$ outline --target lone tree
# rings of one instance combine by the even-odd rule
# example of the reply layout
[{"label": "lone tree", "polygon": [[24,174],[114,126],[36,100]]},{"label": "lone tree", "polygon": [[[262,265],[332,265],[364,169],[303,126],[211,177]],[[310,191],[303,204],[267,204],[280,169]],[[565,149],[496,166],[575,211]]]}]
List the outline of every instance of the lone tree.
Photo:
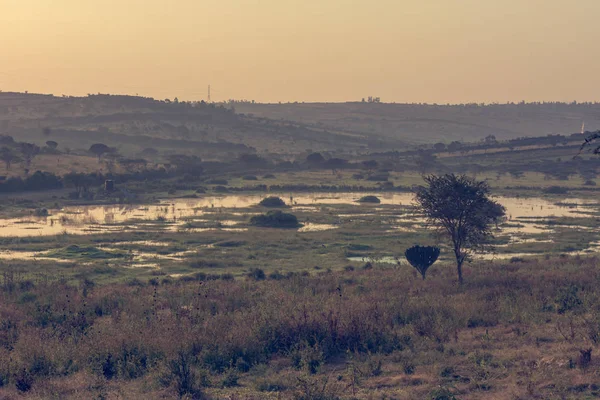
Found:
[{"label": "lone tree", "polygon": [[3,147],[0,151],[0,161],[4,162],[6,167],[6,171],[10,170],[13,163],[17,163],[23,160],[17,155],[13,152],[13,150],[7,147]]},{"label": "lone tree", "polygon": [[462,266],[472,250],[482,247],[485,242],[491,235],[491,227],[499,222],[505,216],[505,208],[496,202],[489,199],[489,186],[484,182],[478,182],[464,175],[447,174],[440,176],[430,175],[424,178],[427,186],[418,188],[416,195],[416,202],[429,221],[435,225],[440,233],[449,237],[456,260],[459,284],[463,284]]},{"label": "lone tree", "polygon": [[440,254],[440,250],[438,247],[426,246],[421,246],[417,245],[410,248],[405,251],[405,256],[408,261],[422,276],[425,281],[427,269],[436,262]]},{"label": "lone tree", "polygon": [[26,167],[28,168],[31,164],[32,161],[37,155],[40,151],[40,148],[36,145],[32,143],[28,143],[24,142],[19,144],[19,148],[25,162]]},{"label": "lone tree", "polygon": [[98,158],[98,162],[100,162],[103,154],[111,152],[111,148],[104,144],[100,143],[96,143],[96,144],[91,145],[89,149],[89,152],[97,156]]},{"label": "lone tree", "polygon": [[58,145],[59,144],[55,141],[49,140],[50,141],[46,141],[46,143],[45,143],[47,147],[53,150],[57,149]]}]

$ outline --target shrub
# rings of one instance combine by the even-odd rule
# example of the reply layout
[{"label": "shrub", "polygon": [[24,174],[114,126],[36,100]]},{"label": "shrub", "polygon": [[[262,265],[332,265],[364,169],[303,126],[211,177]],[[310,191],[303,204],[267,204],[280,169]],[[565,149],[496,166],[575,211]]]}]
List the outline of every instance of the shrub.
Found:
[{"label": "shrub", "polygon": [[23,392],[27,392],[32,389],[33,381],[33,375],[26,369],[22,367],[15,375],[15,385],[18,391]]},{"label": "shrub", "polygon": [[189,394],[193,398],[201,398],[202,394],[200,389],[197,383],[195,374],[192,368],[192,361],[188,355],[183,352],[179,352],[177,359],[169,361],[169,371],[171,380],[174,381],[175,387],[180,397],[183,397]]},{"label": "shrub", "polygon": [[260,201],[259,205],[265,207],[285,207],[286,205],[284,201],[280,198],[275,196],[270,196]]},{"label": "shrub", "polygon": [[252,268],[248,274],[248,277],[255,280],[264,280],[266,277],[265,272],[261,269],[257,268]]},{"label": "shrub", "polygon": [[561,289],[558,294],[556,298],[556,302],[558,303],[558,311],[561,315],[567,311],[574,310],[580,307],[583,303],[579,296],[579,287],[573,285],[569,286]]},{"label": "shrub", "polygon": [[369,196],[365,196],[359,199],[358,202],[363,203],[372,203],[377,204],[381,203],[381,201],[378,197],[371,195],[367,195]]},{"label": "shrub", "polygon": [[427,269],[436,262],[438,258],[441,250],[437,247],[427,246],[418,246],[418,245],[410,248],[405,251],[405,257],[409,262],[422,276],[425,281]]},{"label": "shrub", "polygon": [[258,180],[257,176],[251,175],[246,175],[241,179],[249,181],[254,181]]},{"label": "shrub", "polygon": [[296,228],[300,226],[296,216],[292,214],[288,213],[284,213],[280,211],[270,211],[266,214],[259,215],[251,217],[250,223],[255,226],[261,227],[282,228]]}]

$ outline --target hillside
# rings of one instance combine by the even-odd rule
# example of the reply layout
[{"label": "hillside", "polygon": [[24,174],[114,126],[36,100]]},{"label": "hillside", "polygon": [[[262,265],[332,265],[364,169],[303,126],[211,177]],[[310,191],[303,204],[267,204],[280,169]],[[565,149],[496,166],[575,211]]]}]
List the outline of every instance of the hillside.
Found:
[{"label": "hillside", "polygon": [[87,149],[91,144],[99,142],[118,148],[122,154],[137,154],[146,148],[153,147],[164,152],[181,153],[193,153],[207,159],[221,159],[255,151],[262,153],[294,154],[313,148],[323,150],[351,150],[366,146],[368,142],[366,135],[328,132],[325,128],[308,128],[302,124],[274,121],[237,114],[231,110],[214,104],[182,102],[129,96],[101,95],[90,95],[86,97],[59,97],[48,95],[17,93],[0,93],[0,134],[12,136],[18,141],[30,141],[40,145],[49,139],[58,142],[61,149]]},{"label": "hillside", "polygon": [[384,140],[396,140],[423,143],[461,141],[478,141],[489,135],[495,135],[497,139],[504,140],[527,136],[543,136],[550,134],[579,132],[583,121],[589,131],[600,129],[600,104],[532,103],[526,104],[465,105],[386,104],[382,103],[355,103],[307,103],[265,104],[237,103],[235,107],[238,112],[278,120],[293,121],[324,129],[342,132],[369,134],[379,137]]}]

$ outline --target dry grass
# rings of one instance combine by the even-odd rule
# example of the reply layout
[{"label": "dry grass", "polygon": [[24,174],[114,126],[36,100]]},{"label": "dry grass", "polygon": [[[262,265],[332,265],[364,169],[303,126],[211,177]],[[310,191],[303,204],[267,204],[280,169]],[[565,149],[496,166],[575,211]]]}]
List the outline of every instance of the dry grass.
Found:
[{"label": "dry grass", "polygon": [[[599,277],[596,258],[559,258],[515,264],[477,264],[467,270],[465,287],[455,285],[453,271],[447,267],[423,283],[410,269],[370,270],[294,277],[277,281],[182,281],[156,286],[138,283],[95,286],[86,281],[77,287],[56,283],[21,281],[9,273],[4,274],[0,306],[0,398],[17,398],[21,392],[32,398],[161,398],[166,397],[263,398],[278,393],[272,398],[378,398],[423,399],[437,388],[447,388],[463,399],[579,398],[599,392],[595,349],[600,327],[597,311],[600,306],[600,294],[595,283]],[[593,349],[589,366],[580,358],[580,350]]]}]

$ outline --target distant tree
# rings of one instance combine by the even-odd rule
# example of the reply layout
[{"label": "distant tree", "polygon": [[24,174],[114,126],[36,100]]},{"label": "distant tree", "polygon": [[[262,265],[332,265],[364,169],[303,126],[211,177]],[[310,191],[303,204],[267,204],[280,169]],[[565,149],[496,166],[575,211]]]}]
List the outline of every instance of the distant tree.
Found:
[{"label": "distant tree", "polygon": [[46,141],[46,146],[51,149],[54,150],[58,147],[58,143],[55,141]]},{"label": "distant tree", "polygon": [[492,145],[497,143],[497,139],[496,139],[495,135],[487,135],[483,140],[484,143],[488,145]]},{"label": "distant tree", "polygon": [[491,226],[498,223],[505,215],[504,207],[488,198],[489,192],[489,186],[484,182],[478,182],[464,175],[447,174],[442,176],[431,175],[424,178],[427,186],[418,188],[416,195],[416,202],[430,223],[434,224],[440,233],[448,237],[451,242],[457,266],[457,271],[459,283],[463,283],[462,265],[474,248],[480,248],[491,235]]},{"label": "distant tree", "polygon": [[456,152],[460,150],[463,146],[463,145],[461,142],[457,141],[453,141],[447,146],[447,150],[450,152]]},{"label": "distant tree", "polygon": [[40,150],[40,148],[36,145],[32,143],[28,143],[24,142],[19,144],[19,148],[25,162],[26,167],[28,168],[31,164],[32,160],[39,154]]},{"label": "distant tree", "polygon": [[104,144],[100,143],[96,143],[96,144],[91,145],[88,151],[98,157],[98,162],[102,161],[101,160],[101,157],[105,154],[111,152],[111,148]]},{"label": "distant tree", "polygon": [[13,163],[17,163],[23,160],[16,154],[15,154],[13,150],[7,147],[3,147],[0,151],[0,161],[4,162],[7,170],[10,170]]},{"label": "distant tree", "polygon": [[72,173],[67,174],[62,178],[66,186],[74,187],[80,197],[82,193],[88,192],[90,186],[91,186],[95,183],[95,179],[90,175],[83,173],[70,172]]},{"label": "distant tree", "polygon": [[433,145],[434,149],[439,152],[444,151],[446,149],[446,145],[443,143],[440,142]]}]

